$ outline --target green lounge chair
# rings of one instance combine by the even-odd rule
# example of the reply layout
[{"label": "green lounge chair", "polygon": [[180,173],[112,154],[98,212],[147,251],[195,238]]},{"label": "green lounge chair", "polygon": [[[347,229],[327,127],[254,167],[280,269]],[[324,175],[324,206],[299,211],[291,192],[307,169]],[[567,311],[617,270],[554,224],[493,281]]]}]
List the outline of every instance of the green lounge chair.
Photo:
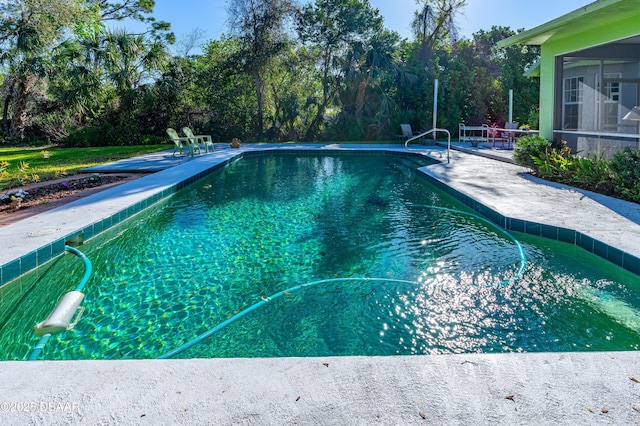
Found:
[{"label": "green lounge chair", "polygon": [[175,146],[173,153],[173,156],[177,151],[180,155],[186,146],[187,147],[191,156],[194,156],[194,151],[197,149],[200,153],[200,148],[196,143],[192,142],[189,138],[185,137],[180,137],[176,131],[168,127],[166,131],[172,141],[174,142]]},{"label": "green lounge chair", "polygon": [[186,137],[190,139],[199,145],[205,148],[205,152],[208,153],[210,146],[213,153],[214,148],[214,144],[210,135],[195,135],[189,127],[184,127],[183,132],[186,136]]}]

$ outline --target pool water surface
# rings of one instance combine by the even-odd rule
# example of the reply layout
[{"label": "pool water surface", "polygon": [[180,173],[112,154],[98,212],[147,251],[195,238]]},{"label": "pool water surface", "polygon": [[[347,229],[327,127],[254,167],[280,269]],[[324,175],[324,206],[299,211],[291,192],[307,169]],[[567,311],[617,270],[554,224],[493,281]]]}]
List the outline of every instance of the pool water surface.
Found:
[{"label": "pool water surface", "polygon": [[[415,168],[425,164],[411,157],[383,155],[311,155],[271,154],[249,157],[233,163],[78,247],[93,263],[94,273],[85,288],[85,313],[75,328],[51,339],[41,359],[104,359],[157,358],[276,293],[280,296],[183,353],[180,357],[244,357],[438,354],[449,353],[637,350],[640,325],[640,278],[574,246],[521,234],[513,234],[525,250],[526,268],[521,276],[518,245],[509,234],[481,218],[419,177]],[[84,265],[72,255],[64,255],[4,288],[0,318],[0,359],[25,359],[37,341],[32,326],[46,317],[57,301],[79,281]],[[285,292],[298,284],[326,281],[294,292]]]}]

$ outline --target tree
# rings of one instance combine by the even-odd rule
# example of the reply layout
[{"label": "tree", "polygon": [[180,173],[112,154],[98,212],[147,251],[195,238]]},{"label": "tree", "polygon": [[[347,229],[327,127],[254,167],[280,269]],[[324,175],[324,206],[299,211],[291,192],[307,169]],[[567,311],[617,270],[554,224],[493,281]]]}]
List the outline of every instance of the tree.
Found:
[{"label": "tree", "polygon": [[257,99],[258,140],[262,137],[264,129],[264,101],[263,74],[269,62],[286,47],[286,35],[284,29],[284,21],[291,11],[291,5],[288,0],[231,0],[229,9],[230,23],[234,33],[238,38],[242,46],[240,63],[244,71],[252,76]]},{"label": "tree", "polygon": [[[7,118],[10,111],[12,118],[7,132],[12,136],[23,137],[28,115],[28,103],[37,82],[44,77],[49,77],[49,82],[57,80],[59,93],[66,95],[63,104],[76,106],[80,110],[84,109],[99,76],[96,66],[104,65],[96,55],[105,42],[101,36],[104,29],[103,22],[112,20],[135,19],[150,23],[148,34],[153,36],[157,42],[164,41],[172,42],[173,35],[167,32],[170,26],[164,22],[156,22],[150,14],[155,3],[151,0],[126,0],[122,3],[113,3],[103,0],[10,0],[0,3],[0,40],[1,58],[8,72],[3,85],[5,100],[3,115],[5,126],[9,122]],[[59,73],[70,73],[66,76],[83,87],[75,87],[68,83],[64,83],[65,77],[60,77]],[[81,46],[87,47],[83,61]],[[72,59],[71,64],[62,64],[64,59]],[[78,96],[72,103],[73,92]]]},{"label": "tree", "polygon": [[65,28],[80,19],[80,10],[76,2],[65,0],[13,0],[0,3],[0,47],[2,51],[2,60],[8,66],[10,78],[5,78],[5,83],[12,86],[4,89],[6,94],[3,122],[7,123],[9,104],[13,103],[12,117],[9,132],[11,136],[23,138],[27,115],[28,98],[37,80],[45,75],[49,64],[49,56],[50,48]]},{"label": "tree", "polygon": [[420,46],[420,57],[426,66],[430,65],[429,63],[433,55],[435,47],[449,38],[456,39],[455,17],[459,13],[466,4],[466,0],[416,0],[416,3],[420,5],[420,10],[416,13],[412,24],[416,39]]},{"label": "tree", "polygon": [[317,102],[317,113],[307,132],[306,139],[312,139],[319,129],[331,100],[337,92],[340,80],[338,58],[343,58],[347,53],[349,45],[370,39],[375,32],[382,27],[382,19],[378,10],[371,7],[368,0],[316,0],[315,4],[307,4],[299,11],[296,21],[297,32],[303,43],[311,45],[318,51],[318,65],[322,90],[321,99]]},{"label": "tree", "polygon": [[203,29],[195,28],[190,32],[177,41],[176,45],[177,47],[177,54],[184,57],[188,57],[191,51],[195,49],[200,47],[206,33]]},{"label": "tree", "polygon": [[129,33],[123,30],[115,30],[108,33],[105,39],[104,65],[108,71],[108,77],[113,83],[121,99],[128,98],[132,91],[139,87],[142,81],[153,76],[156,71],[162,70],[168,59],[168,53],[162,43],[148,40],[143,36]]},{"label": "tree", "polygon": [[7,43],[15,44],[17,39],[26,34],[37,33],[37,38],[40,44],[50,42],[59,36],[61,29],[80,19],[82,10],[77,2],[69,0],[7,0],[0,3],[0,45],[5,52],[8,48]]},{"label": "tree", "polygon": [[311,94],[317,91],[320,87],[316,77],[313,57],[307,49],[296,43],[289,43],[286,50],[281,53],[273,62],[269,68],[267,78],[270,89],[270,100],[273,106],[272,111],[273,126],[267,131],[271,139],[299,140],[305,133],[315,114],[315,108],[307,100]]},{"label": "tree", "polygon": [[154,19],[148,15],[152,12],[155,5],[155,0],[125,0],[120,3],[115,3],[105,0],[89,0],[90,7],[97,8],[102,20],[106,21],[111,20],[121,21],[125,19],[132,19],[144,22],[154,22]]},{"label": "tree", "polygon": [[385,29],[381,26],[371,39],[356,43],[352,45],[346,59],[345,76],[347,81],[355,85],[354,112],[355,117],[362,117],[367,89],[388,74],[395,74],[400,72],[399,60],[397,54],[397,45],[400,41],[397,33]]},{"label": "tree", "polygon": [[159,40],[163,40],[171,44],[175,43],[175,38],[174,34],[170,32],[170,24],[164,21],[156,21],[151,14],[155,5],[155,0],[126,0],[116,3],[111,2],[107,0],[87,0],[87,9],[95,12],[99,22],[116,21],[121,21],[129,19],[149,24],[147,33],[151,34]]},{"label": "tree", "polygon": [[[72,121],[66,124],[82,124],[87,117],[93,118],[109,104],[106,95],[107,84],[100,54],[102,47],[99,37],[95,36],[78,39],[70,39],[63,42],[54,49],[52,59],[52,65],[48,77],[48,90],[64,117]],[[59,135],[66,133],[61,128],[55,132]]]},{"label": "tree", "polygon": [[255,136],[255,128],[256,94],[252,87],[251,75],[238,71],[237,58],[243,46],[237,37],[223,36],[220,40],[210,41],[203,49],[203,56],[197,60],[199,68],[194,85],[199,90],[195,91],[200,98],[198,102],[201,106],[198,112],[208,120],[208,133],[213,135],[217,140],[229,140],[233,137],[237,137],[243,140]]},{"label": "tree", "polygon": [[481,30],[473,35],[476,48],[480,57],[488,58],[491,65],[487,68],[493,76],[496,82],[496,93],[494,97],[493,116],[496,117],[495,121],[507,121],[505,115],[509,89],[514,89],[514,120],[537,127],[538,121],[539,81],[525,76],[524,71],[536,63],[540,55],[539,48],[535,47],[514,45],[507,48],[498,48],[496,45],[498,41],[516,34],[516,32],[507,27],[493,26],[489,31]]}]

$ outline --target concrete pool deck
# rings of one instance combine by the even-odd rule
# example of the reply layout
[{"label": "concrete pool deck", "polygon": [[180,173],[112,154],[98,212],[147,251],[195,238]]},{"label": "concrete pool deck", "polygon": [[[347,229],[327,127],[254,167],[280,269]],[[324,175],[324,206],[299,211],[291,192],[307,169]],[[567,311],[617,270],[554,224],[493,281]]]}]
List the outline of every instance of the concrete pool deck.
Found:
[{"label": "concrete pool deck", "polygon": [[[631,379],[640,378],[640,358],[634,353],[579,353],[417,356],[411,357],[373,357],[104,361],[0,362],[3,380],[0,386],[0,421],[7,425],[41,424],[45,425],[92,424],[111,425],[429,425],[437,424],[486,425],[545,424],[638,424],[640,420],[640,384]],[[5,404],[17,404],[13,410],[5,408]]]},{"label": "concrete pool deck", "polygon": [[[0,423],[5,424],[445,424],[640,424],[640,352],[605,353],[481,354],[402,357],[375,357],[181,360],[0,362],[3,380],[0,389]],[[640,257],[640,206],[532,178],[522,167],[461,152],[451,152],[451,164],[441,163],[422,168],[429,176],[508,217],[573,229],[632,255]],[[192,158],[171,158],[165,153],[104,166],[94,171],[146,169],[162,163],[161,171],[0,229],[0,266],[75,230],[92,224],[176,183],[185,173],[197,174],[238,154],[238,150],[225,149]],[[382,149],[406,152],[400,146],[358,145],[285,145],[291,149]],[[443,159],[443,148],[420,146],[436,159]],[[272,145],[244,146],[241,150],[272,149]]]}]

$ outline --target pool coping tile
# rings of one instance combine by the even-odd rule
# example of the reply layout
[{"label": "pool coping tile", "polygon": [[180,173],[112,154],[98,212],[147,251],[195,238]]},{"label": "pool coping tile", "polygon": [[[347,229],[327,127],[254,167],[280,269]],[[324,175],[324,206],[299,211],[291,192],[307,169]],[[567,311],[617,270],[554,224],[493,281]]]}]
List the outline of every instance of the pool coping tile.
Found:
[{"label": "pool coping tile", "polygon": [[624,268],[629,271],[636,274],[636,275],[640,275],[640,258],[634,256],[629,254],[625,253],[623,257],[623,260]]}]

